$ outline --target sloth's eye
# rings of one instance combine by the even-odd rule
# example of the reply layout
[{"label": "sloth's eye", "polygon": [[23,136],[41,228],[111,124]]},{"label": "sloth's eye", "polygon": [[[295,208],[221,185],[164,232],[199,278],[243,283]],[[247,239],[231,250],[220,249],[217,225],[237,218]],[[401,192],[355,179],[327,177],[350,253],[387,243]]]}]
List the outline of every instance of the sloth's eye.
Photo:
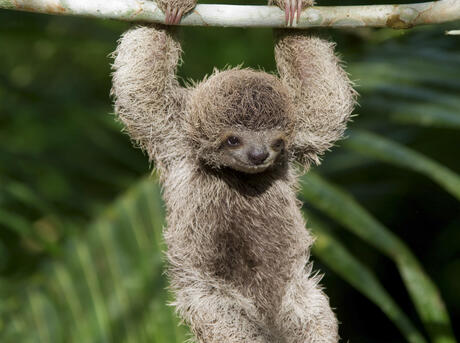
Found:
[{"label": "sloth's eye", "polygon": [[274,141],[272,147],[275,149],[279,150],[283,149],[285,144],[283,139],[278,139]]},{"label": "sloth's eye", "polygon": [[235,147],[233,146],[238,146],[241,142],[239,138],[235,136],[231,136],[229,137],[228,137],[226,141],[227,145],[231,146]]}]

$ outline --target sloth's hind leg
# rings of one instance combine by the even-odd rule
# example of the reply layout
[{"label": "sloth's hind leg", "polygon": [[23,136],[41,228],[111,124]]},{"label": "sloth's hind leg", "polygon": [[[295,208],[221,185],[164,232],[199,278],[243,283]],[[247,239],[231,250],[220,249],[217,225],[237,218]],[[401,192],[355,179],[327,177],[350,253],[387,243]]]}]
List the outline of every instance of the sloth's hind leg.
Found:
[{"label": "sloth's hind leg", "polygon": [[176,291],[176,300],[175,304],[180,315],[190,327],[197,339],[198,343],[272,343],[276,341],[265,328],[260,326],[261,320],[258,318],[257,311],[252,303],[247,299],[233,290],[228,289],[224,290],[215,288],[208,285],[197,285],[196,283],[192,286],[183,288]]},{"label": "sloth's hind leg", "polygon": [[321,289],[316,279],[304,276],[292,281],[283,300],[277,323],[281,326],[280,330],[287,343],[336,343],[339,341],[337,320],[329,304],[328,298]]}]

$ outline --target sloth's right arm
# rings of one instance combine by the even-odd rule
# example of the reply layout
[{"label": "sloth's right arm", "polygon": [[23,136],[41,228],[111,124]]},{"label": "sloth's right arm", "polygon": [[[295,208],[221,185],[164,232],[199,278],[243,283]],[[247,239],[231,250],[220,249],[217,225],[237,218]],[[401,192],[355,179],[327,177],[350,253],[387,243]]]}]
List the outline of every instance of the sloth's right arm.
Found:
[{"label": "sloth's right arm", "polygon": [[172,30],[160,25],[137,26],[123,34],[114,53],[112,94],[114,98],[115,111],[124,125],[126,130],[134,142],[149,154],[150,159],[155,161],[157,167],[166,166],[172,157],[170,148],[179,138],[177,127],[177,122],[182,114],[186,90],[180,86],[176,78],[176,71],[181,55],[181,47]]}]

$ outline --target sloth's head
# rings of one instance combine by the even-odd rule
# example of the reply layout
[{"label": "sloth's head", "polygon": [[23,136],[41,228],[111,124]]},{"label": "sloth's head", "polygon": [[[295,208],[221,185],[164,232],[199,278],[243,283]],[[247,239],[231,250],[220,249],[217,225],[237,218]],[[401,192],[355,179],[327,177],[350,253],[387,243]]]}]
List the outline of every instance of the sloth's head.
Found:
[{"label": "sloth's head", "polygon": [[278,165],[287,155],[294,125],[289,99],[286,91],[280,80],[272,75],[247,69],[233,69],[213,74],[210,78],[199,84],[192,92],[187,113],[186,128],[194,155],[207,165],[217,168],[227,167],[246,173],[259,173]]},{"label": "sloth's head", "polygon": [[267,130],[254,132],[235,129],[225,132],[222,136],[218,156],[221,164],[236,170],[248,173],[256,173],[264,171],[278,162],[281,162],[281,159],[285,153],[286,145],[286,138],[284,132],[277,130]]}]

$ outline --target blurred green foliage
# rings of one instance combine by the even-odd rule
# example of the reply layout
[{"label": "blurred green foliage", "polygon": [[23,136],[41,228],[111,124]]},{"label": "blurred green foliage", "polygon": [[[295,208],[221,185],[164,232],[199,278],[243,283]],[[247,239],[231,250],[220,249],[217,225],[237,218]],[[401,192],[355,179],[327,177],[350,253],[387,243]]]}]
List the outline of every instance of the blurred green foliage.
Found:
[{"label": "blurred green foliage", "polygon": [[[110,98],[110,52],[114,50],[118,36],[131,25],[110,21],[57,17],[0,11],[0,342],[181,342],[188,336],[168,305],[167,282],[163,275],[161,229],[164,224],[161,197],[155,178],[148,178],[149,167],[146,156],[132,146],[113,117]],[[363,29],[319,32],[334,39],[361,96],[348,139],[326,156],[324,163],[304,178],[301,196],[308,221],[318,238],[314,251],[316,266],[326,273],[323,283],[341,322],[342,341],[363,342],[455,342],[449,324],[460,323],[460,179],[459,138],[460,118],[460,38],[444,36],[444,30],[459,28],[460,22],[403,31]],[[274,71],[271,29],[183,28],[184,64],[180,70],[181,78],[198,80],[215,67],[239,64]],[[340,1],[322,1],[321,4],[344,4]],[[458,326],[453,325],[454,334],[460,335]]]}]

